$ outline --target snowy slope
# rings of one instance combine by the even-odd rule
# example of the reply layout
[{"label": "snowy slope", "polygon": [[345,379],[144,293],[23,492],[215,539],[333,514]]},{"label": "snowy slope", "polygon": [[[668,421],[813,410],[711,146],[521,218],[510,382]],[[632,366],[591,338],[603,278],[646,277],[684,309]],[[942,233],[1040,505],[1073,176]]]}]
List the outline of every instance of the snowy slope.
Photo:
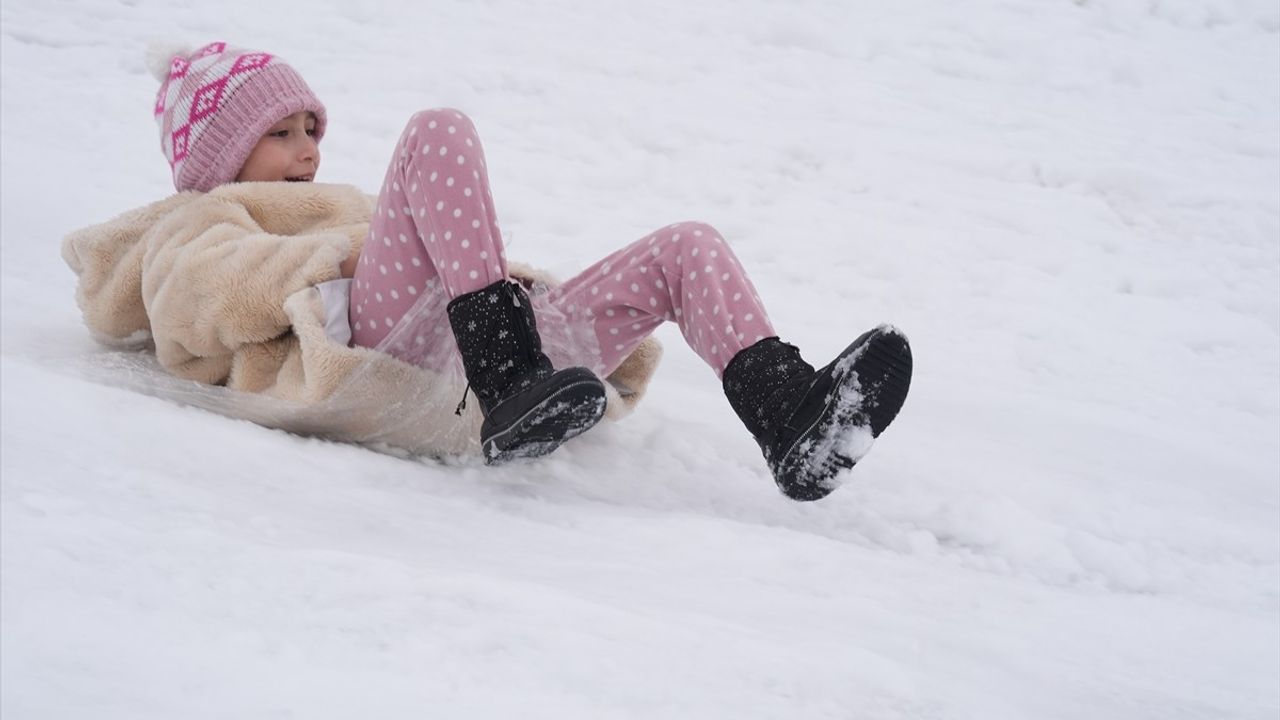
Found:
[{"label": "snowy slope", "polygon": [[[204,3],[6,0],[0,8],[0,302],[0,441],[0,716],[11,718],[441,717],[882,718],[1275,718],[1280,710],[1280,14],[1273,0],[974,0],[970,2],[441,2],[368,5],[330,0]],[[56,253],[64,233],[165,195],[170,187],[149,114],[155,85],[141,63],[146,40],[169,34],[274,50],[298,66],[330,108],[321,179],[377,190],[393,141],[413,110],[444,105],[465,109],[479,126],[511,255],[566,275],[623,243],[677,219],[710,221],[734,244],[784,335],[821,363],[867,326],[889,320],[910,334],[917,376],[904,413],[838,494],[799,506],[780,496],[709,372],[667,327],[667,355],[650,396],[632,419],[596,430],[539,463],[496,469],[408,460],[272,431],[91,381],[76,370],[96,353],[73,304],[74,280]]]}]

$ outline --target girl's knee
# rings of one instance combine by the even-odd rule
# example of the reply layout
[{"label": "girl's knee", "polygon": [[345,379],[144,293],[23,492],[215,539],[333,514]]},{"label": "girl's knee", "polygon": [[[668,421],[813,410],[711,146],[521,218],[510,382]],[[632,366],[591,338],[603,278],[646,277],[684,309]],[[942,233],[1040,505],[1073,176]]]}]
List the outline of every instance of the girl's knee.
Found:
[{"label": "girl's knee", "polygon": [[723,239],[720,233],[712,226],[706,223],[698,221],[686,221],[669,226],[668,230],[671,242],[683,250],[703,252],[713,250],[718,246],[723,245]]},{"label": "girl's knee", "polygon": [[473,122],[465,113],[453,108],[433,108],[419,111],[412,116],[408,124],[407,132],[420,132],[475,135],[475,128]]}]

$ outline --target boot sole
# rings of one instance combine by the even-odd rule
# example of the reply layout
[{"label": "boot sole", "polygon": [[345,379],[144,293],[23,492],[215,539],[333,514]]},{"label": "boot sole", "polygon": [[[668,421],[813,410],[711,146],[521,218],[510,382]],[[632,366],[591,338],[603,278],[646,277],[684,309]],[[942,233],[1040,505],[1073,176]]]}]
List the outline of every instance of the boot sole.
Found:
[{"label": "boot sole", "polygon": [[514,460],[537,458],[551,453],[565,442],[587,431],[601,420],[607,407],[603,383],[593,374],[559,388],[513,421],[505,428],[482,439],[482,448],[486,464],[491,466],[503,464]]},{"label": "boot sole", "polygon": [[776,464],[775,476],[782,493],[801,502],[824,498],[839,486],[830,482],[839,472],[853,467],[870,449],[873,442],[897,416],[907,397],[912,373],[913,360],[906,338],[894,329],[882,326],[872,331],[849,347],[837,362],[847,365],[836,377],[823,411],[797,438]]}]

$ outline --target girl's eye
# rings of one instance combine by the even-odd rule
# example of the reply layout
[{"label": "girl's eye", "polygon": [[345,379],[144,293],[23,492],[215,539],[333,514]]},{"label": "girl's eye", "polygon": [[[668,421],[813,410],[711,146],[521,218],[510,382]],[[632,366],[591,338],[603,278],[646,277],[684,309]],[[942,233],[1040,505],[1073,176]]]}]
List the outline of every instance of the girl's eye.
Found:
[{"label": "girl's eye", "polygon": [[269,132],[270,136],[283,138],[288,136],[288,130],[279,130],[270,133]]},{"label": "girl's eye", "polygon": [[314,137],[316,133],[316,132],[315,128],[310,128],[306,130],[307,135],[310,136]]}]

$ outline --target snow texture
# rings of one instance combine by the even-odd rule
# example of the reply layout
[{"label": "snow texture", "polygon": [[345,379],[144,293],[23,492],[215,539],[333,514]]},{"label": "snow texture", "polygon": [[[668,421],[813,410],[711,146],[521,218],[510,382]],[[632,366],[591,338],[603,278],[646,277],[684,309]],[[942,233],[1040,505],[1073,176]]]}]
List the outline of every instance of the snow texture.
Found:
[{"label": "snow texture", "polygon": [[[347,718],[352,717],[1038,719],[1274,719],[1280,711],[1280,16],[1275,0],[973,0],[969,2],[581,2],[157,2],[153,0],[6,0],[0,8],[2,378],[0,714],[7,720],[35,718]],[[150,112],[156,86],[144,62],[148,42],[173,37],[194,44],[220,39],[279,53],[300,68],[331,111],[320,178],[376,190],[400,129],[415,110],[445,105],[465,109],[479,126],[511,255],[565,276],[654,228],[689,218],[715,224],[741,256],[782,334],[818,366],[881,320],[902,327],[914,343],[915,384],[902,414],[834,495],[810,505],[784,499],[710,373],[671,326],[659,331],[668,353],[647,399],[632,419],[593,430],[544,460],[498,468],[419,461],[275,431],[105,384],[83,369],[105,354],[82,327],[57,245],[64,233],[167,195],[171,187]]]}]

